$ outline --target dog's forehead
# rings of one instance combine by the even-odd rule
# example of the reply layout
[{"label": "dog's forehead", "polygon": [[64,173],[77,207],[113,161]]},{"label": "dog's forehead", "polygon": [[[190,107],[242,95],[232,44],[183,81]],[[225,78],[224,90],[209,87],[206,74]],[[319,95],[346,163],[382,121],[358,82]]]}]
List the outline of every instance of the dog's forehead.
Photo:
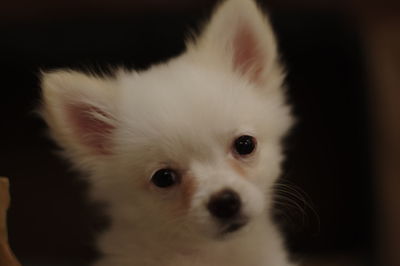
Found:
[{"label": "dog's forehead", "polygon": [[253,89],[250,84],[230,73],[213,71],[203,67],[194,67],[190,65],[179,65],[175,67],[163,67],[152,69],[143,73],[127,77],[120,82],[122,87],[121,100],[121,106],[123,115],[129,114],[136,121],[146,118],[148,122],[155,120],[159,123],[175,123],[177,128],[182,128],[186,123],[193,127],[210,127],[214,126],[221,127],[221,123],[229,124],[239,120],[243,117],[249,116],[258,101]]},{"label": "dog's forehead", "polygon": [[123,115],[124,123],[132,134],[142,136],[143,142],[157,142],[158,147],[163,147],[168,150],[181,150],[185,152],[208,151],[213,149],[214,145],[224,144],[242,130],[247,130],[246,126],[251,126],[256,111],[257,99],[249,85],[242,81],[222,73],[211,72],[206,69],[202,69],[186,67],[182,74],[166,69],[156,69],[142,75],[138,75],[134,78],[130,78],[123,82],[123,92],[121,96],[121,115]]}]

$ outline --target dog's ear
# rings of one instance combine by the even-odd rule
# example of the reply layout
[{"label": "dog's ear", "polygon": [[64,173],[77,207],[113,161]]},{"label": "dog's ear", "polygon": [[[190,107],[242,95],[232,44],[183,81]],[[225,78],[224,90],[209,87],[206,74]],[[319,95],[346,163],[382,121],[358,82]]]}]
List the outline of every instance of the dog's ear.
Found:
[{"label": "dog's ear", "polygon": [[116,126],[115,110],[116,92],[112,87],[112,80],[107,80],[77,72],[71,71],[56,71],[42,74],[41,84],[43,93],[43,103],[40,111],[50,128],[51,133],[60,146],[64,148],[69,156],[80,164],[84,164],[90,160],[96,160],[102,157],[112,154],[112,149],[111,136]]},{"label": "dog's ear", "polygon": [[261,11],[253,0],[225,0],[216,10],[212,15],[210,20],[198,38],[193,42],[189,42],[188,47],[188,51],[197,56],[196,60],[205,60],[215,65],[220,65],[223,67],[228,67],[232,70],[244,76],[253,82],[260,83],[265,82],[272,70],[278,69],[277,50],[275,37],[265,14]]}]

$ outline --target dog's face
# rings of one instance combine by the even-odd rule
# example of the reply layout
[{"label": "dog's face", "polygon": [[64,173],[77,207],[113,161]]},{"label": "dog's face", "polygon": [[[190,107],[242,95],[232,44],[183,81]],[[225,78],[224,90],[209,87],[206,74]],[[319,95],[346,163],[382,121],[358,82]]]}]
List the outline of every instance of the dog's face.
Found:
[{"label": "dog's face", "polygon": [[137,228],[147,228],[151,231],[194,237],[219,237],[234,232],[262,216],[270,205],[271,187],[278,176],[281,159],[280,141],[290,125],[289,111],[285,104],[281,86],[283,76],[277,59],[274,36],[268,24],[253,2],[249,0],[229,0],[218,8],[203,32],[195,42],[190,42],[186,52],[179,57],[139,73],[120,70],[111,78],[105,79],[70,71],[49,72],[43,75],[44,104],[42,110],[54,137],[65,150],[67,155],[78,168],[88,172],[94,187],[95,194],[110,203],[110,213],[117,223],[135,223]]}]

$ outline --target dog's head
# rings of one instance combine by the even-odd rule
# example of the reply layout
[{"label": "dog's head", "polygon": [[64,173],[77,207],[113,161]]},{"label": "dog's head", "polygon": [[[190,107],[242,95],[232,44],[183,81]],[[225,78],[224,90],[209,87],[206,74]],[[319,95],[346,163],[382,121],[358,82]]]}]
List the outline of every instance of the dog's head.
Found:
[{"label": "dog's head", "polygon": [[270,205],[270,190],[279,173],[281,158],[280,141],[292,122],[282,89],[283,73],[279,63],[274,35],[266,18],[252,0],[229,0],[220,5],[198,38],[188,42],[187,49],[183,55],[139,73],[119,70],[113,78],[101,78],[71,71],[56,71],[43,74],[42,81],[44,103],[41,112],[51,128],[52,135],[64,149],[68,158],[79,168],[88,172],[96,194],[109,202],[111,206],[110,211],[116,222],[132,221],[149,227],[182,234],[214,236],[226,235],[262,216]]}]

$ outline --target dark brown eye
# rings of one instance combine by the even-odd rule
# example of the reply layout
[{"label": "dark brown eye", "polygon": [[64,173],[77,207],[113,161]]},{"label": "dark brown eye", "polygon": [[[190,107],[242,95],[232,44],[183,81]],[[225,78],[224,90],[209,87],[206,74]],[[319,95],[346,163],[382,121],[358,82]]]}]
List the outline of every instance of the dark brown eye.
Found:
[{"label": "dark brown eye", "polygon": [[234,143],[234,149],[236,153],[242,156],[248,155],[252,153],[255,149],[256,145],[256,141],[254,137],[248,135],[244,135],[237,138]]},{"label": "dark brown eye", "polygon": [[160,169],[154,173],[151,179],[151,182],[156,186],[162,188],[166,188],[175,185],[177,182],[178,184],[178,175],[173,170],[169,169]]}]

